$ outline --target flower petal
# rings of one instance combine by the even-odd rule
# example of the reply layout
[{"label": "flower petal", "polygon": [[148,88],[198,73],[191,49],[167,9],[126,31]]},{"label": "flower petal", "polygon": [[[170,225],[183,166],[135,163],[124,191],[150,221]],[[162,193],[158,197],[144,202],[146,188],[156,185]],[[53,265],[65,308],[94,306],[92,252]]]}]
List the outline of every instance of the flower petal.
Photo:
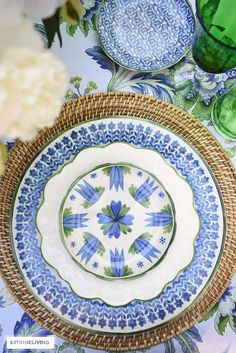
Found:
[{"label": "flower petal", "polygon": [[121,205],[121,201],[115,202],[116,201],[112,201],[111,204],[111,208],[115,218],[117,218],[121,209],[122,203]]}]

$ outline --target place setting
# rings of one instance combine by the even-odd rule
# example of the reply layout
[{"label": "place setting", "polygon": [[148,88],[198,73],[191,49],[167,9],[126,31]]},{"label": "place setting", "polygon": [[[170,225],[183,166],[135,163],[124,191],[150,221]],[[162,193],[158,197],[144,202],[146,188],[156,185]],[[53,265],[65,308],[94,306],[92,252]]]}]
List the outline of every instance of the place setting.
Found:
[{"label": "place setting", "polygon": [[[209,130],[189,114],[169,103],[146,95],[127,92],[92,93],[65,102],[55,123],[39,131],[34,139],[26,141],[17,141],[8,153],[4,173],[1,177],[0,202],[0,269],[2,278],[16,300],[35,321],[53,334],[76,344],[97,349],[124,351],[145,349],[173,338],[203,319],[225,291],[234,273],[236,244],[235,229],[236,176],[234,168],[228,156]],[[194,58],[201,68],[209,63],[198,57],[199,34],[204,29],[204,40],[214,40],[213,33],[200,18],[203,2],[197,8],[197,22],[190,4],[184,0],[155,1],[151,0],[105,0],[100,6],[96,23],[97,37],[108,57],[124,69],[144,73],[168,68],[181,61],[192,46]],[[214,44],[225,46],[217,39]],[[222,72],[222,65],[214,70]],[[215,125],[221,123],[214,117]]]}]

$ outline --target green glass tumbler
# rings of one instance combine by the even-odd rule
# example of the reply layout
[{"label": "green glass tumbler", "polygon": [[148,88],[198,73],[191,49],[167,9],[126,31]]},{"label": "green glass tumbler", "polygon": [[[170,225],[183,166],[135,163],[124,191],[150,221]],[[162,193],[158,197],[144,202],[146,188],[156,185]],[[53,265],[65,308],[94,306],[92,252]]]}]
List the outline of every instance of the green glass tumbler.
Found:
[{"label": "green glass tumbler", "polygon": [[236,0],[197,0],[196,3],[197,13],[196,28],[193,39],[192,46],[192,53],[194,59],[200,68],[207,72],[214,73],[224,73],[236,67]]},{"label": "green glass tumbler", "polygon": [[219,134],[226,138],[228,138],[232,140],[236,140],[236,88],[234,87],[221,97],[217,99],[213,107],[212,112],[212,121],[213,125]]}]

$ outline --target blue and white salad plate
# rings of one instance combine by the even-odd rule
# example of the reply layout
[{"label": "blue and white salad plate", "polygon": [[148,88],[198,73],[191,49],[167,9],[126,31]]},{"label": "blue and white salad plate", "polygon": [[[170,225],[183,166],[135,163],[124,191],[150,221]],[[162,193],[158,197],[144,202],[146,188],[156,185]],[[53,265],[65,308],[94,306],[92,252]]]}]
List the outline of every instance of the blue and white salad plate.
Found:
[{"label": "blue and white salad plate", "polygon": [[[82,123],[63,132],[45,145],[28,167],[17,189],[12,208],[11,237],[16,260],[26,283],[34,295],[48,310],[69,324],[85,329],[99,332],[125,334],[153,328],[168,322],[180,315],[193,304],[207,286],[214,273],[221,254],[224,240],[224,213],[220,195],[213,176],[204,161],[190,145],[170,130],[153,122],[133,117],[112,116]],[[139,235],[131,233],[137,216],[143,217]],[[77,281],[77,288],[72,288],[77,279],[73,278],[70,265],[85,279]],[[165,248],[159,247],[160,239],[165,236],[171,238]],[[87,286],[95,296],[86,297],[82,290]],[[100,293],[93,292],[97,281],[103,289]],[[118,294],[111,294],[110,286],[119,288]],[[190,257],[180,264],[182,252]],[[62,271],[62,264],[68,269],[69,279]],[[169,276],[172,269],[177,263],[180,269]],[[117,297],[123,297],[123,288],[125,303],[117,302]],[[50,252],[54,248],[54,266]],[[60,261],[62,256],[66,256],[68,262]],[[137,263],[143,262],[143,273]],[[55,230],[54,238],[46,237]],[[164,174],[164,169],[175,177]],[[181,238],[182,231],[189,233]],[[163,252],[163,256],[153,248]],[[46,210],[47,216],[41,216]],[[105,296],[107,291],[111,298]],[[140,238],[145,233],[150,234]],[[150,284],[148,278],[153,278]]]},{"label": "blue and white salad plate", "polygon": [[190,4],[185,0],[105,0],[100,11],[98,19],[98,35],[101,43],[106,53],[117,63],[131,70],[149,71],[158,70],[171,66],[179,61],[190,48],[192,36],[194,32],[195,24],[194,16]]}]

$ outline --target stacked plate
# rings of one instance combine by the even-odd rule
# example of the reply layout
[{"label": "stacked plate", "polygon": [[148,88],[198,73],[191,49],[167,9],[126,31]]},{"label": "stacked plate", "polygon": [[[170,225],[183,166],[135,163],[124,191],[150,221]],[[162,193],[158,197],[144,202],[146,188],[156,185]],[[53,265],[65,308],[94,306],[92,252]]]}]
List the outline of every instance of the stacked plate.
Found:
[{"label": "stacked plate", "polygon": [[[221,258],[225,237],[224,208],[219,188],[213,175],[202,156],[186,141],[175,132],[155,122],[134,116],[116,114],[91,120],[75,125],[74,120],[67,129],[56,135],[42,147],[23,171],[11,205],[11,247],[14,252],[18,269],[26,286],[41,307],[55,319],[71,328],[84,330],[88,336],[95,333],[108,338],[98,347],[107,348],[114,337],[131,335],[152,330],[172,322],[191,309],[206,290]],[[62,329],[61,336],[91,346],[96,346],[78,336],[65,334]],[[181,327],[176,327],[176,333],[186,328],[186,323]],[[171,328],[166,338],[176,334]],[[52,324],[47,327],[57,333]],[[145,346],[154,343],[147,340]]]}]

